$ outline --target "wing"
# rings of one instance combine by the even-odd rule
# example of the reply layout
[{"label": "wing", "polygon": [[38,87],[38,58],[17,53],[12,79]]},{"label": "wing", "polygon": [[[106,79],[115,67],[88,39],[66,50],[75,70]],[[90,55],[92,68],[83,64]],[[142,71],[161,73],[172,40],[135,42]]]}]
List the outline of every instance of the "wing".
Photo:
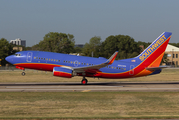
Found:
[{"label": "wing", "polygon": [[96,73],[96,71],[97,71],[101,68],[105,67],[113,63],[118,53],[118,51],[117,51],[104,63],[100,64],[91,66],[83,67],[73,67],[73,71],[77,72],[78,73],[88,72],[91,73]]}]

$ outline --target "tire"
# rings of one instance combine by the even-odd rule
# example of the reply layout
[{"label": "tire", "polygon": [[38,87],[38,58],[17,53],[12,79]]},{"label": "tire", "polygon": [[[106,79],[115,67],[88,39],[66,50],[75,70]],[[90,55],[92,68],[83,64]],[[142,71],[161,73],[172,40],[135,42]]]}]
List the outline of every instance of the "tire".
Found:
[{"label": "tire", "polygon": [[88,79],[84,79],[80,82],[84,85],[86,85],[88,81],[86,80]]},{"label": "tire", "polygon": [[21,76],[25,76],[25,72],[20,73],[23,75]]}]

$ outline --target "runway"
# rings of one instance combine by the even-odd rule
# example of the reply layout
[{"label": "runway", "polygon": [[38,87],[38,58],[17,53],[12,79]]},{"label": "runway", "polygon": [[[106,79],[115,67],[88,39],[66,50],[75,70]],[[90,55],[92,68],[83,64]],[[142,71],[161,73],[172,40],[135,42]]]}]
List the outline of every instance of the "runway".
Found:
[{"label": "runway", "polygon": [[148,92],[167,91],[179,91],[179,82],[147,82],[143,83],[139,82],[105,82],[101,83],[96,82],[90,83],[89,81],[88,85],[81,85],[81,83],[0,83],[0,92],[92,92],[101,91],[99,92],[108,91],[135,91]]}]

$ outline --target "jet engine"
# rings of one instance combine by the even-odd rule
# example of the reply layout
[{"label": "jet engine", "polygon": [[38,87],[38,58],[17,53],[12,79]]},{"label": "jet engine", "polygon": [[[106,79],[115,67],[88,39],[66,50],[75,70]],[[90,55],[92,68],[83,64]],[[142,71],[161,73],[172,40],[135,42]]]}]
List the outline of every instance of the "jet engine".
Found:
[{"label": "jet engine", "polygon": [[73,70],[67,68],[59,67],[54,67],[53,70],[53,75],[56,76],[60,77],[71,78],[73,75]]}]

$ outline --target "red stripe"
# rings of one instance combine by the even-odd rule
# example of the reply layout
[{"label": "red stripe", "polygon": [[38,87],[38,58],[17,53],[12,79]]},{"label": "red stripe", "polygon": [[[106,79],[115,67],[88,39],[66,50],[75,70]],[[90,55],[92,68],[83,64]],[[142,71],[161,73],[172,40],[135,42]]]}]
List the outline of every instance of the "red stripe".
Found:
[{"label": "red stripe", "polygon": [[48,64],[42,63],[21,63],[17,64],[14,64],[17,66],[26,68],[39,70],[50,71],[52,72],[54,67],[61,67],[61,65]]}]

